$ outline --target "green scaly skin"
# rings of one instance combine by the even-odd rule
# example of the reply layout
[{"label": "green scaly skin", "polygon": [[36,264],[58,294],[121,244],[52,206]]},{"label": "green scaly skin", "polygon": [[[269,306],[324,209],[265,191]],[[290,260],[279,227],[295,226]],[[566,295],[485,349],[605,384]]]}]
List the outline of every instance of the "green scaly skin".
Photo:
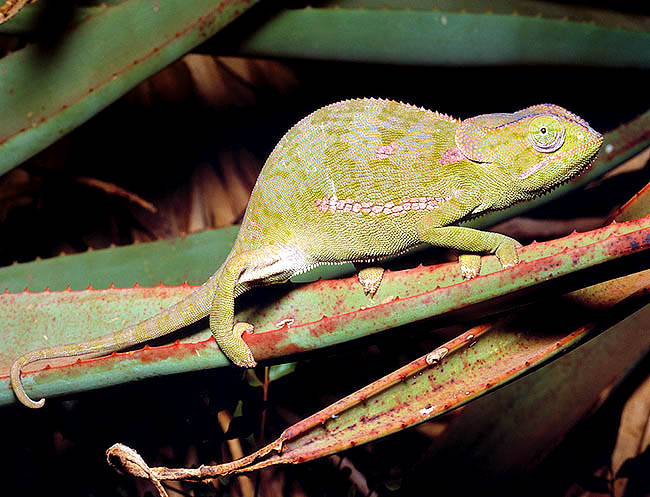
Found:
[{"label": "green scaly skin", "polygon": [[[21,368],[34,361],[59,357],[107,354],[170,333],[209,314],[211,331],[223,352],[237,365],[251,367],[257,363],[241,335],[254,327],[247,323],[234,323],[234,299],[252,287],[285,281],[316,266],[349,262],[371,262],[425,243],[472,253],[460,257],[462,274],[468,278],[477,276],[480,269],[480,253],[495,253],[505,268],[518,263],[518,242],[501,234],[456,226],[460,221],[537,197],[579,174],[593,161],[601,145],[603,137],[580,118],[556,105],[536,105],[515,113],[483,115],[461,121],[411,105],[379,99],[360,99],[338,102],[315,111],[289,130],[272,152],[257,180],[237,239],[227,260],[205,284],[179,303],[142,322],[112,334],[86,342],[33,351],[17,359],[11,369],[11,382],[17,398],[28,407],[41,407],[45,399],[35,402],[26,395],[20,379]],[[368,267],[359,278],[367,293],[374,294],[382,272]]]}]

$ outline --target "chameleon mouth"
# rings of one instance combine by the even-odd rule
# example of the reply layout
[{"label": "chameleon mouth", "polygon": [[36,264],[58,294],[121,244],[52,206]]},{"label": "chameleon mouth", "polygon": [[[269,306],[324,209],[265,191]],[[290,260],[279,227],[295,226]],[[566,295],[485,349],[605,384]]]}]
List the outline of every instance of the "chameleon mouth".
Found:
[{"label": "chameleon mouth", "polygon": [[[550,163],[561,159],[567,155],[583,155],[583,151],[586,149],[591,149],[595,146],[597,146],[596,151],[599,149],[603,139],[602,135],[598,135],[596,138],[573,148],[548,157],[530,166],[524,171],[517,176],[517,179],[525,179],[549,164]],[[596,156],[595,152],[592,157],[582,169],[578,172],[588,169],[594,161]]]}]

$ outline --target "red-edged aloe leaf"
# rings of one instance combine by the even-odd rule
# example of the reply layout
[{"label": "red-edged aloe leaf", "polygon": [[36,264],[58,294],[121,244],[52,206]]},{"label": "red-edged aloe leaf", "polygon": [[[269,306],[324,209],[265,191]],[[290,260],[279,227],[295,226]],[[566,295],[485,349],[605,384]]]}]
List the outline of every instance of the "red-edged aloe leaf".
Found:
[{"label": "red-edged aloe leaf", "polygon": [[[602,390],[622,375],[650,347],[650,338],[645,323],[650,315],[650,304],[628,317],[622,312],[616,320],[608,313],[605,322],[620,321],[603,333],[598,333],[608,326],[593,322],[592,307],[611,307],[641,289],[650,288],[650,270],[616,280],[604,282],[559,298],[535,305],[501,319],[495,325],[481,325],[457,337],[434,351],[289,428],[274,442],[247,457],[220,466],[189,469],[148,468],[145,462],[130,449],[119,444],[108,449],[109,462],[138,476],[159,479],[202,479],[235,472],[245,472],[276,464],[304,462],[381,437],[431,418],[475,399],[434,442],[438,451],[445,454],[436,467],[459,465],[484,474],[525,469],[543,452],[549,450],[595,403]],[[512,380],[590,337],[593,341],[516,382]],[[643,195],[636,196],[620,210],[619,216],[647,213]],[[477,400],[494,389],[499,389],[490,396]],[[468,441],[472,444],[471,455],[466,450]]]},{"label": "red-edged aloe leaf", "polygon": [[231,249],[238,232],[238,225],[172,239],[90,251],[82,254],[64,255],[53,258],[8,266],[0,269],[0,291],[17,292],[27,289],[32,292],[39,292],[47,288],[58,292],[68,287],[74,290],[86,289],[90,285],[94,288],[108,288],[112,283],[115,287],[126,288],[136,284],[149,287],[163,283],[169,286],[179,285],[185,282],[194,285],[202,284],[224,261]]},{"label": "red-edged aloe leaf", "polygon": [[[445,454],[432,462],[442,473],[460,463],[478,479],[527,469],[557,444],[569,430],[602,400],[602,392],[616,381],[648,351],[648,339],[647,322],[650,311],[647,306],[627,317],[624,312],[601,314],[609,323],[619,321],[607,331],[597,336],[574,351],[477,401],[466,405],[460,416],[452,417],[442,435],[431,442],[430,453]],[[650,269],[574,291],[563,297],[563,303],[557,300],[527,310],[527,323],[544,321],[550,315],[557,316],[560,325],[570,316],[575,320],[575,311],[582,313],[585,333],[594,326],[586,308],[608,309],[629,297],[646,295],[650,287]],[[615,217],[619,222],[650,214],[650,183],[616,212]],[[467,443],[472,443],[472,451],[463,450]]]},{"label": "red-edged aloe leaf", "polygon": [[3,116],[0,126],[0,174],[19,164],[82,123],[140,82],[161,69],[212,35],[253,4],[256,0],[166,0],[162,3],[148,0],[123,0],[100,9],[72,26],[49,47],[31,44],[0,59],[0,106]]},{"label": "red-edged aloe leaf", "polygon": [[[611,307],[626,298],[639,292],[643,292],[650,283],[650,270],[638,271],[603,283],[590,286],[571,293],[568,297],[583,306],[587,306],[596,309],[601,309]],[[650,183],[644,187],[627,202],[611,215],[610,222],[624,222],[641,218],[650,214]]]},{"label": "red-edged aloe leaf", "polygon": [[[463,430],[468,424],[461,413],[462,428],[454,431],[456,445],[462,450],[467,446],[461,442],[490,436],[490,443],[479,443],[486,453],[479,454],[481,461],[491,459],[493,444],[505,449],[499,438],[513,439],[512,433],[519,433],[518,455],[526,454],[525,462],[507,451],[500,456],[507,457],[511,466],[529,464],[539,447],[539,440],[531,440],[530,433],[537,433],[546,447],[574,424],[593,403],[602,389],[617,378],[646,351],[650,344],[646,323],[650,315],[650,304],[603,332],[603,326],[588,321],[588,312],[575,306],[568,308],[580,314],[585,323],[576,327],[576,315],[558,325],[557,313],[548,311],[544,304],[538,304],[531,310],[514,313],[492,325],[481,325],[464,333],[424,356],[286,429],[277,440],[253,454],[230,463],[196,469],[147,468],[147,472],[133,471],[137,476],[152,476],[158,479],[206,479],[229,474],[256,470],[272,465],[304,462],[368,442],[433,418],[502,386],[546,361],[590,338],[595,340],[589,347],[581,347],[553,365],[552,378],[564,378],[563,388],[573,395],[573,401],[561,406],[548,401],[552,393],[548,387],[558,382],[545,380],[551,372],[547,368],[515,387],[516,396],[509,392],[500,394],[511,403],[492,402],[489,395],[481,405],[490,407],[488,412],[474,407],[473,419],[480,418],[479,429],[473,427],[471,437]],[[504,412],[512,412],[512,402],[517,400],[534,421],[526,419],[527,430],[522,430],[519,417],[506,423],[499,421]],[[125,447],[113,445],[107,453],[112,464],[129,469],[123,458]],[[540,404],[551,405],[543,411],[550,417],[545,419],[536,410]],[[593,384],[575,394],[578,385],[587,387],[593,375],[597,377]],[[612,365],[609,356],[613,353],[617,355]],[[577,376],[565,373],[568,366]],[[445,447],[454,447],[447,437]],[[553,428],[545,431],[539,427],[549,425]],[[557,299],[550,302],[562,309]],[[497,431],[495,425],[507,429]]]},{"label": "red-edged aloe leaf", "polygon": [[[650,334],[647,329],[650,318],[650,305],[646,305],[568,354],[477,401],[466,405],[461,415],[452,420],[440,439],[430,449],[439,451],[445,455],[436,466],[443,474],[446,468],[461,463],[478,478],[501,473],[526,470],[556,445],[571,428],[602,401],[602,392],[614,384],[647,353],[650,347]],[[465,441],[471,441],[472,450],[461,453],[458,449]],[[549,309],[543,309],[531,319],[549,313]]]},{"label": "red-edged aloe leaf", "polygon": [[[262,359],[296,353],[341,343],[377,332],[434,317],[445,320],[460,319],[504,310],[505,306],[531,299],[534,292],[549,292],[552,281],[560,292],[585,285],[594,275],[580,279],[570,279],[573,273],[597,267],[600,279],[612,277],[605,269],[612,263],[650,248],[650,219],[645,218],[545,243],[531,245],[521,251],[521,264],[501,272],[495,257],[485,257],[482,276],[470,281],[463,281],[456,263],[386,274],[377,297],[379,305],[370,306],[355,278],[318,282],[308,285],[258,289],[254,305],[243,297],[244,308],[238,314],[238,319],[255,323],[259,332],[246,338],[256,357]],[[9,294],[0,295],[0,310],[5,326],[5,346],[0,370],[8,371],[11,359],[30,349],[82,340],[108,332],[152,314],[191,291],[191,287],[157,288],[119,289]],[[158,375],[223,366],[228,363],[205,330],[189,337],[186,342],[125,353],[28,374],[24,378],[26,389],[35,397],[96,388]],[[5,376],[6,390],[0,390],[0,404],[14,401]],[[614,263],[614,275],[627,270]]]}]

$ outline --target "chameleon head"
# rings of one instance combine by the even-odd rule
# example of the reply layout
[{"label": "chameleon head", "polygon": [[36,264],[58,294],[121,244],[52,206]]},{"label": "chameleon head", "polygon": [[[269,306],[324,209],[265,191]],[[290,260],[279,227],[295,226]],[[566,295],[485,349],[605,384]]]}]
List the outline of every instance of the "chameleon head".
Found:
[{"label": "chameleon head", "polygon": [[535,196],[569,180],[587,168],[595,158],[602,144],[603,136],[589,126],[587,122],[563,108],[552,104],[543,104],[530,107],[511,114],[486,114],[462,121],[456,132],[456,144],[466,157],[475,162],[491,164],[507,173],[508,183],[523,196]]}]

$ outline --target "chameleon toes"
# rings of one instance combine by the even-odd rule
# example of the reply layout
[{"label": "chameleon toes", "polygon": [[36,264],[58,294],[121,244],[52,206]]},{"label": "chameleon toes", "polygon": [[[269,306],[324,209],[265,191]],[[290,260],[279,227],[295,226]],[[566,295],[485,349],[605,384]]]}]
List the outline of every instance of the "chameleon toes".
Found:
[{"label": "chameleon toes", "polygon": [[476,254],[463,254],[459,256],[459,262],[461,267],[461,271],[463,278],[467,280],[475,278],[479,275],[481,267],[481,257]]},{"label": "chameleon toes", "polygon": [[244,322],[237,322],[233,328],[233,342],[227,346],[227,352],[224,348],[224,353],[230,358],[235,365],[242,367],[251,368],[257,365],[256,361],[249,346],[244,341],[241,337],[245,334],[252,334],[254,331],[254,327],[252,324]]}]

